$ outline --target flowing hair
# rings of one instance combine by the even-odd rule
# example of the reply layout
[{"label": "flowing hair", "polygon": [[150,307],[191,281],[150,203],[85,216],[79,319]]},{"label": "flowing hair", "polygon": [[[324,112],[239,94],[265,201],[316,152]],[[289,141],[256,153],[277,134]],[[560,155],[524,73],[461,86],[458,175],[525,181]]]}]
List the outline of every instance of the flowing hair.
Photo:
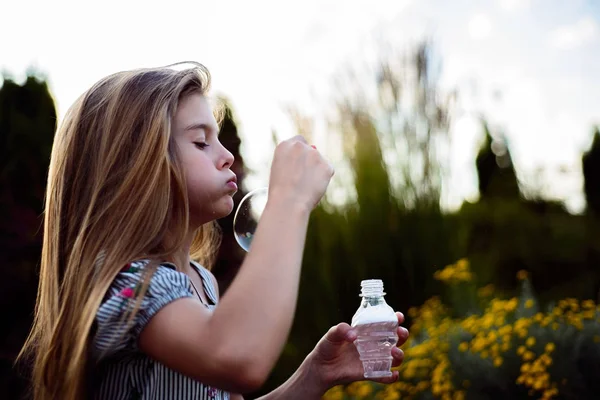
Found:
[{"label": "flowing hair", "polygon": [[[91,335],[97,310],[115,277],[128,262],[138,259],[149,259],[154,267],[160,262],[174,257],[187,237],[189,218],[187,193],[184,173],[180,165],[171,129],[173,117],[181,98],[192,93],[206,94],[210,86],[210,74],[204,66],[195,63],[190,67],[178,70],[172,66],[120,72],[102,79],[80,97],[68,111],[54,139],[45,198],[43,243],[40,276],[33,327],[18,358],[31,363],[33,398],[37,400],[76,400],[87,398],[91,358],[88,354]],[[215,223],[208,223],[198,230],[191,248],[191,257],[209,268],[213,264],[220,237]],[[150,276],[146,273],[140,296],[146,291]]]}]

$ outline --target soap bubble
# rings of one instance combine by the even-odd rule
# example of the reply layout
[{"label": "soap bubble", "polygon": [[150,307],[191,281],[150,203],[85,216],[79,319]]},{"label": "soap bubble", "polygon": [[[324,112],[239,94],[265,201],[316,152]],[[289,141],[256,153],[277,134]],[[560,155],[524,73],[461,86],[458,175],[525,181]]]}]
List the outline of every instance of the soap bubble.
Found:
[{"label": "soap bubble", "polygon": [[241,201],[235,213],[233,222],[234,236],[239,245],[246,251],[249,251],[252,240],[259,220],[266,205],[268,194],[268,186],[250,191]]}]

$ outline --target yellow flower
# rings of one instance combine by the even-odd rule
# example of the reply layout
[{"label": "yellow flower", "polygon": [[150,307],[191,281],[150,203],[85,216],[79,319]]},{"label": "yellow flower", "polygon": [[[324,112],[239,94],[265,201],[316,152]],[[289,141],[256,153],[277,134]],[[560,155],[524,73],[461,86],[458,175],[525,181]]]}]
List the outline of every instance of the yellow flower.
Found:
[{"label": "yellow flower", "polygon": [[384,394],[383,400],[398,400],[400,399],[400,395],[398,392],[394,391],[389,391]]},{"label": "yellow flower", "polygon": [[535,337],[528,337],[526,341],[526,345],[527,347],[531,347],[535,345],[536,341]]},{"label": "yellow flower", "polygon": [[528,279],[528,272],[525,270],[519,270],[517,274],[517,279],[521,281],[524,280]]},{"label": "yellow flower", "polygon": [[544,319],[544,314],[542,313],[538,313],[534,316],[534,320],[539,323]]},{"label": "yellow flower", "polygon": [[469,269],[469,263],[467,259],[462,259],[453,264],[447,266],[441,270],[436,271],[434,274],[434,279],[442,281],[449,284],[453,284],[463,282],[467,282],[472,280],[472,274]]},{"label": "yellow flower", "polygon": [[584,311],[583,312],[582,314],[584,319],[591,320],[593,319],[595,315],[595,311],[592,309],[588,309]]},{"label": "yellow flower", "polygon": [[344,396],[344,394],[342,386],[336,386],[327,391],[323,397],[323,400],[342,400]]},{"label": "yellow flower", "polygon": [[372,388],[370,384],[364,383],[366,384],[361,385],[358,390],[358,393],[357,393],[359,397],[365,397],[372,393]]},{"label": "yellow flower", "polygon": [[555,388],[551,388],[553,389],[547,389],[543,392],[542,399],[547,400],[548,400],[555,396],[559,394],[558,390]]},{"label": "yellow flower", "polygon": [[464,352],[466,352],[468,349],[468,343],[466,342],[461,342],[458,347],[459,351]]},{"label": "yellow flower", "polygon": [[496,357],[493,362],[495,367],[499,367],[501,366],[503,362],[503,358],[501,357]]},{"label": "yellow flower", "polygon": [[528,301],[527,299],[524,305],[526,309],[527,308],[528,309],[533,307],[534,305],[534,301],[532,299],[528,299]]},{"label": "yellow flower", "polygon": [[478,290],[478,296],[483,297],[488,297],[492,295],[494,290],[494,286],[493,284],[489,284],[479,289]]},{"label": "yellow flower", "polygon": [[587,299],[589,300],[584,300],[582,303],[582,308],[587,309],[591,309],[595,308],[595,304],[593,300],[591,300]]},{"label": "yellow flower", "polygon": [[505,307],[505,311],[510,312],[514,311],[516,308],[518,304],[518,299],[516,298],[512,298],[506,303]]},{"label": "yellow flower", "polygon": [[544,381],[537,379],[534,383],[534,389],[539,390],[541,390],[544,386]]},{"label": "yellow flower", "polygon": [[539,361],[544,365],[546,366],[550,366],[552,363],[552,358],[546,354],[544,354],[539,357]]},{"label": "yellow flower", "polygon": [[524,355],[523,356],[523,360],[528,361],[532,360],[535,356],[535,354],[534,353],[530,351],[526,351]]},{"label": "yellow flower", "polygon": [[464,258],[458,260],[456,264],[457,269],[460,270],[468,270],[469,268],[469,263],[468,259]]},{"label": "yellow flower", "polygon": [[465,392],[463,391],[457,391],[454,393],[454,397],[453,400],[464,400],[465,398]]},{"label": "yellow flower", "polygon": [[546,344],[545,348],[545,352],[550,353],[554,351],[555,349],[555,344],[551,342],[550,342]]}]

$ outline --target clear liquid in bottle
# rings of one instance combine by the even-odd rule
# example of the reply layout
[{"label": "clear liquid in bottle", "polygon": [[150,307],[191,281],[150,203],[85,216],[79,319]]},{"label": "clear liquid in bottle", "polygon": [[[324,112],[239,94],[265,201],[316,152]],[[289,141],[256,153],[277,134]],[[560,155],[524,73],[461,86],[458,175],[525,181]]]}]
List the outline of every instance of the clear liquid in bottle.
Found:
[{"label": "clear liquid in bottle", "polygon": [[398,341],[397,331],[398,319],[392,308],[385,302],[382,281],[375,279],[362,281],[361,303],[352,320],[352,326],[357,330],[357,338],[354,343],[359,353],[363,366],[365,378],[375,378],[392,376],[391,370],[392,360],[391,351]]}]

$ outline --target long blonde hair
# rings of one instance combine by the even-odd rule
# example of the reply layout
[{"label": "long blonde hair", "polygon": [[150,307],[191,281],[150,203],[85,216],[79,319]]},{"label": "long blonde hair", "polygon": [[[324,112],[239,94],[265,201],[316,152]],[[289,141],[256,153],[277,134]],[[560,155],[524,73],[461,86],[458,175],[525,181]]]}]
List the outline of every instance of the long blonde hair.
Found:
[{"label": "long blonde hair", "polygon": [[[189,218],[186,186],[171,132],[172,118],[181,98],[191,93],[207,94],[210,84],[210,74],[202,65],[195,63],[192,67],[178,70],[170,67],[119,72],[101,80],[79,98],[67,113],[54,139],[45,200],[44,231],[40,278],[33,327],[18,359],[31,361],[33,392],[35,400],[76,400],[86,398],[88,368],[91,361],[88,356],[90,337],[96,313],[106,292],[120,270],[130,261],[142,258],[159,262],[173,257],[186,238]],[[220,236],[212,223],[200,228],[192,245],[192,258],[209,267],[213,263]]]}]

